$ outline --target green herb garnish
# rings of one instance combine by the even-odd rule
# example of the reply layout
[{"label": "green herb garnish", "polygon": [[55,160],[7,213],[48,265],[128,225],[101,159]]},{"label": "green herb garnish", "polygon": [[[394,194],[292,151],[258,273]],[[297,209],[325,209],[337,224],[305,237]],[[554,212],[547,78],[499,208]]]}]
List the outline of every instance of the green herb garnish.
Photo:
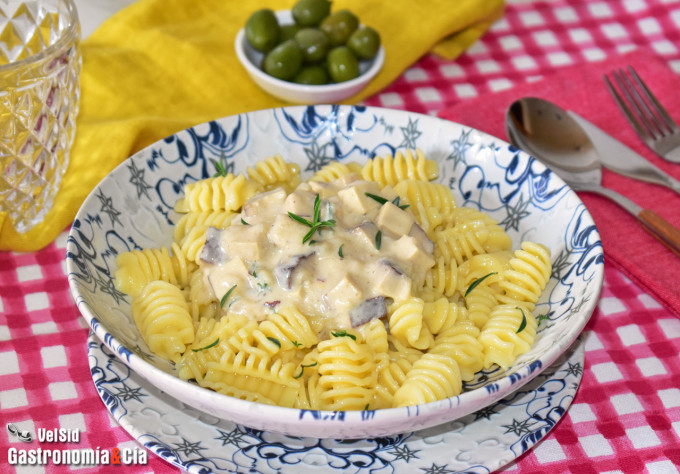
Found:
[{"label": "green herb garnish", "polygon": [[381,204],[385,204],[389,200],[381,196],[376,195],[371,193],[365,192],[365,195],[371,198]]},{"label": "green herb garnish", "polygon": [[522,308],[520,307],[516,307],[516,309],[520,310],[520,311],[522,315],[522,320],[518,329],[515,333],[519,333],[524,330],[527,324],[527,319],[525,314]]},{"label": "green herb garnish", "polygon": [[228,175],[228,173],[223,164],[219,161],[211,160],[215,166],[216,172],[213,176],[214,177],[224,177]]},{"label": "green herb garnish", "polygon": [[197,352],[205,350],[215,346],[219,343],[219,336],[214,342],[204,347],[197,349],[192,349],[193,352]]},{"label": "green herb garnish", "polygon": [[354,340],[356,340],[356,336],[352,334],[347,332],[347,331],[343,329],[333,332],[331,332],[331,335],[335,337],[349,337]]},{"label": "green herb garnish", "polygon": [[249,225],[248,221],[247,223],[242,217],[241,219],[241,223],[244,225]]},{"label": "green herb garnish", "polygon": [[380,250],[381,245],[382,233],[380,230],[376,233],[375,238],[375,246],[377,250]]},{"label": "green herb garnish", "polygon": [[[315,232],[323,227],[332,227],[335,225],[336,221],[332,219],[321,221],[320,216],[320,207],[321,201],[318,193],[315,198],[314,205],[313,222],[289,211],[288,214],[290,218],[303,225],[310,227],[310,231],[303,237],[302,243],[309,242]],[[314,242],[310,242],[311,245]]]},{"label": "green herb garnish", "polygon": [[237,286],[236,284],[229,289],[221,299],[220,302],[220,307],[224,307],[225,304],[231,294]]},{"label": "green herb garnish", "polygon": [[341,244],[338,250],[338,254],[340,258],[344,258],[343,249],[344,244],[345,243]]},{"label": "green herb garnish", "polygon": [[369,411],[370,407],[369,409],[369,404],[366,404],[365,408],[364,406],[364,411]]},{"label": "green herb garnish", "polygon": [[294,376],[295,379],[299,378],[303,375],[304,369],[305,368],[317,366],[318,362],[314,362],[314,363],[306,365],[302,364],[300,373],[298,375]]},{"label": "green herb garnish", "polygon": [[275,344],[280,348],[281,348],[281,342],[277,339],[273,337],[269,337],[269,336],[266,338]]},{"label": "green herb garnish", "polygon": [[[385,204],[389,200],[381,196],[366,192],[364,194],[369,197],[381,204]],[[403,210],[409,207],[410,205],[408,204],[402,205],[398,204],[400,203],[400,198],[398,195],[391,203]]]},{"label": "green herb garnish", "polygon": [[392,205],[393,204],[403,210],[404,210],[410,206],[409,204],[401,205],[400,204],[400,197],[398,196],[392,201]]},{"label": "green herb garnish", "polygon": [[464,296],[465,297],[485,279],[493,275],[497,274],[497,272],[491,272],[473,281],[468,288],[465,293]]},{"label": "green herb garnish", "polygon": [[546,314],[542,314],[538,316],[537,321],[537,325],[541,325],[540,324],[543,320],[547,320],[549,319],[547,315]]},{"label": "green herb garnish", "polygon": [[291,342],[296,348],[302,346],[302,344],[296,341],[291,341]]}]

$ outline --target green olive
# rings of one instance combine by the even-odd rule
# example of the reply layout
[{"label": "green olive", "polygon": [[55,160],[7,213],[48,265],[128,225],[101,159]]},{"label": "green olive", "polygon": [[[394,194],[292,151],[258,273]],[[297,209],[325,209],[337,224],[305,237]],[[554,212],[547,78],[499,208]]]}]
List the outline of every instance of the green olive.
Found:
[{"label": "green olive", "polygon": [[276,78],[284,80],[292,79],[298,72],[303,62],[303,52],[295,40],[287,40],[274,48],[264,57],[263,68],[266,73]]},{"label": "green olive", "polygon": [[293,79],[293,82],[300,84],[311,85],[323,85],[329,83],[329,77],[325,67],[318,65],[308,65],[303,67]]},{"label": "green olive", "polygon": [[271,9],[260,9],[252,14],[248,19],[245,26],[245,35],[248,41],[253,48],[262,52],[266,52],[270,50],[278,43],[279,37],[279,27],[278,22],[274,13]]},{"label": "green olive", "polygon": [[347,45],[355,54],[359,59],[372,59],[377,54],[381,41],[380,37],[376,30],[368,26],[363,26],[352,33],[348,40]]},{"label": "green olive", "polygon": [[327,56],[327,67],[331,78],[335,83],[344,82],[353,79],[359,76],[359,71],[358,60],[352,51],[346,46],[338,46],[330,51]]},{"label": "green olive", "polygon": [[280,30],[279,38],[279,42],[283,42],[290,39],[294,38],[296,34],[301,28],[298,24],[288,24],[286,25],[281,25]]},{"label": "green olive", "polygon": [[303,28],[295,35],[294,39],[302,49],[305,61],[309,63],[313,63],[324,59],[329,49],[329,42],[328,37],[318,29],[306,27],[308,28]]},{"label": "green olive", "polygon": [[358,27],[359,23],[358,19],[353,13],[348,10],[339,10],[324,18],[319,27],[329,38],[331,45],[334,46],[344,45],[348,40],[350,36]]},{"label": "green olive", "polygon": [[331,6],[331,2],[328,0],[300,0],[293,5],[291,12],[295,23],[301,26],[315,26],[319,24],[323,18],[329,15]]}]

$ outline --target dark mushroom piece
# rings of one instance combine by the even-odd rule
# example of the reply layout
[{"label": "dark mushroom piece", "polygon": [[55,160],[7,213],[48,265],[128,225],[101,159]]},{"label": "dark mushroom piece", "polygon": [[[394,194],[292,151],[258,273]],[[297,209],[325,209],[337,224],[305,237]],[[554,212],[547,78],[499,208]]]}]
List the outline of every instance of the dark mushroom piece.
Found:
[{"label": "dark mushroom piece", "polygon": [[386,301],[384,296],[377,296],[366,300],[350,311],[349,314],[352,327],[355,328],[369,322],[374,319],[383,317],[387,315]]},{"label": "dark mushroom piece", "polygon": [[418,224],[414,223],[410,229],[409,236],[413,237],[417,240],[421,242],[426,246],[422,249],[431,255],[434,251],[434,244],[429,238],[424,230]]},{"label": "dark mushroom piece", "polygon": [[280,287],[290,290],[292,287],[292,280],[294,272],[304,260],[314,255],[317,252],[310,252],[312,253],[301,255],[296,255],[286,262],[276,266],[274,270],[274,275]]},{"label": "dark mushroom piece", "polygon": [[201,253],[200,258],[204,262],[212,264],[218,264],[224,262],[226,259],[226,253],[221,245],[221,236],[222,232],[220,229],[213,227],[209,227],[206,231],[206,240]]}]

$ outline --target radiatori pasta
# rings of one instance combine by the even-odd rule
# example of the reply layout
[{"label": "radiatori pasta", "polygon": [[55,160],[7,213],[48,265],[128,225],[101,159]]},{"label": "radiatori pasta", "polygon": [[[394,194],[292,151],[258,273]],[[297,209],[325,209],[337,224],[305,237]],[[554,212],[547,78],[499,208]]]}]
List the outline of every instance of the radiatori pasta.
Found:
[{"label": "radiatori pasta", "polygon": [[131,297],[133,318],[150,351],[175,363],[178,377],[227,395],[257,402],[296,408],[332,410],[369,410],[426,403],[460,394],[464,384],[482,370],[509,366],[534,343],[538,324],[533,310],[552,273],[549,249],[540,243],[525,241],[515,250],[507,233],[491,217],[475,209],[459,207],[449,187],[432,182],[438,175],[437,165],[417,149],[375,158],[365,164],[332,162],[301,183],[299,167],[277,155],[258,162],[239,175],[225,173],[187,185],[174,209],[181,214],[174,231],[174,242],[167,248],[136,250],[117,256],[116,286]]}]

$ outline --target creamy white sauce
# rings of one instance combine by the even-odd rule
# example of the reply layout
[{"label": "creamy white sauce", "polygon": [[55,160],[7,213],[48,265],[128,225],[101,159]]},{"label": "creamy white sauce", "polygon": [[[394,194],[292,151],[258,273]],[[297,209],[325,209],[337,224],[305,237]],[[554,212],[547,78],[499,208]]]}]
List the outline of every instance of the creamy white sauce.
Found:
[{"label": "creamy white sauce", "polygon": [[[282,304],[292,304],[310,319],[313,327],[322,338],[332,329],[348,329],[366,322],[364,318],[370,317],[381,297],[387,302],[404,300],[414,296],[414,290],[422,286],[427,270],[434,265],[433,245],[410,212],[399,207],[396,193],[389,187],[380,189],[377,183],[361,180],[354,173],[329,183],[312,181],[301,184],[289,195],[281,187],[255,196],[244,205],[240,215],[225,230],[210,229],[202,257],[202,270],[218,302],[231,290],[222,310],[246,315],[255,320],[264,320]],[[302,242],[312,228],[290,217],[290,213],[314,223],[314,202],[319,195],[319,221],[333,221],[332,225],[318,227],[309,240]],[[387,199],[382,204],[366,193]]]}]

